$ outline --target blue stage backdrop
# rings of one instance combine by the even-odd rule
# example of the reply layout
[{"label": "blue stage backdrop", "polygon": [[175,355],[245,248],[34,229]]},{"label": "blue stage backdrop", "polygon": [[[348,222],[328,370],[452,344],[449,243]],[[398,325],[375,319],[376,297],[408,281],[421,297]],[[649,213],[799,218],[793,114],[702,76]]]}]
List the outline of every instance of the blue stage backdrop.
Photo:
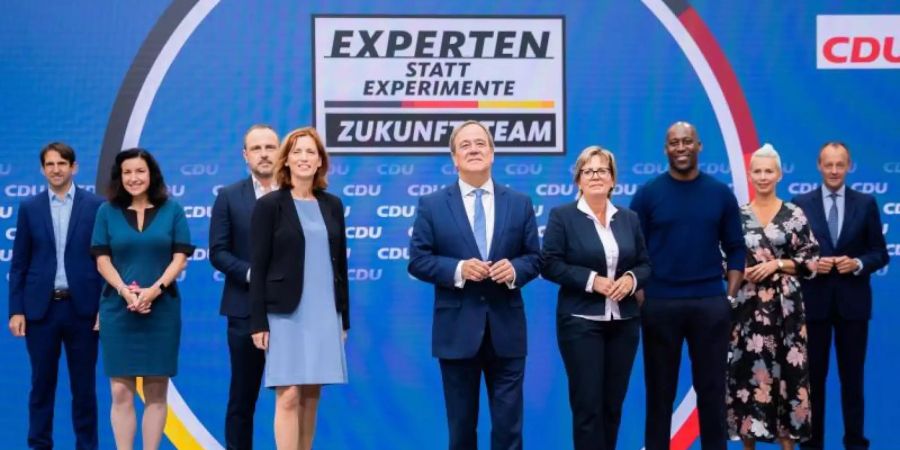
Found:
[{"label": "blue stage backdrop", "polygon": [[[329,191],[341,196],[346,206],[353,324],[348,340],[349,385],[324,388],[316,445],[325,449],[443,449],[447,436],[439,370],[430,353],[432,289],[406,274],[408,236],[418,198],[456,180],[446,143],[453,122],[472,116],[489,121],[498,136],[494,180],[531,195],[541,232],[552,207],[573,200],[572,167],[579,150],[596,143],[616,153],[620,174],[613,202],[627,206],[638,186],[667,169],[662,149],[665,128],[677,119],[695,122],[704,143],[700,169],[732,184],[743,202],[748,198],[743,157],[766,141],[782,152],[785,173],[778,192],[785,198],[817,188],[816,151],[827,140],[845,140],[854,154],[849,185],[878,198],[893,264],[900,253],[900,199],[897,192],[900,157],[897,106],[900,102],[900,2],[738,2],[653,0],[627,2],[517,1],[474,2],[408,1],[122,1],[110,2],[7,2],[0,17],[0,133],[5,141],[0,152],[0,271],[8,274],[18,201],[45,189],[37,153],[48,141],[65,140],[78,151],[77,183],[92,190],[108,173],[110,157],[124,147],[144,146],[159,158],[173,197],[185,208],[196,250],[180,282],[184,298],[179,376],[174,377],[166,448],[222,448],[229,373],[225,319],[217,314],[223,278],[207,261],[210,209],[219,188],[248,175],[241,154],[242,133],[255,122],[271,123],[281,134],[315,122],[333,154]],[[529,351],[525,381],[525,441],[528,448],[571,448],[567,384],[555,337],[555,286],[539,278],[525,288]],[[875,448],[900,448],[892,417],[896,406],[898,287],[897,269],[889,266],[873,277],[875,297],[866,376],[868,432]],[[0,338],[0,440],[2,448],[25,448],[30,370],[24,342],[5,333]],[[619,448],[637,450],[643,446],[644,395],[642,359],[638,356],[625,406]],[[690,375],[683,364],[678,399],[679,448],[698,448],[691,412]],[[58,448],[73,448],[66,369],[62,361],[54,430]],[[827,445],[838,448],[843,430],[835,369],[829,381]],[[259,448],[272,448],[273,392],[261,394],[255,435]],[[102,448],[112,448],[107,380],[98,369]],[[489,421],[483,406],[479,441],[487,449]],[[8,286],[0,284],[5,309]]]}]

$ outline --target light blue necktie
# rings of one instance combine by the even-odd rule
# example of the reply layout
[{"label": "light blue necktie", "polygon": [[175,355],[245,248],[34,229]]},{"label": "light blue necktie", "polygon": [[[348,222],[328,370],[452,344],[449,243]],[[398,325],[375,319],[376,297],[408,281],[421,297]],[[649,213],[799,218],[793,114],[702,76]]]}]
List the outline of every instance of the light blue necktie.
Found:
[{"label": "light blue necktie", "polygon": [[839,222],[837,202],[838,194],[833,192],[828,195],[833,200],[827,216],[827,223],[832,242],[836,246],[838,240],[839,228]]},{"label": "light blue necktie", "polygon": [[486,227],[486,216],[482,200],[482,196],[485,192],[485,189],[478,188],[473,191],[475,194],[474,219],[474,235],[477,247],[481,256],[482,260],[487,260]]}]

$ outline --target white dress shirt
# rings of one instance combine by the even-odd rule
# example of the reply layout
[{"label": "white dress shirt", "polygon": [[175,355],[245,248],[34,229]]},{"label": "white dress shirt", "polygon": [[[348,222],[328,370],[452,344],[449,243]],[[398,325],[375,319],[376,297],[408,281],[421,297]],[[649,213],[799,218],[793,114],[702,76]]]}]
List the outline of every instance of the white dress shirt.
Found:
[{"label": "white dress shirt", "polygon": [[[593,222],[595,229],[602,244],[606,262],[607,272],[601,275],[614,280],[619,256],[619,248],[611,228],[611,224],[618,209],[607,199],[605,219],[606,225],[602,224],[596,217],[584,197],[578,200],[577,206],[578,210],[584,212],[589,219]],[[618,303],[607,298],[605,302],[605,313],[601,315],[586,315],[572,314],[574,316],[596,321],[620,320],[621,316]],[[587,293],[593,292],[593,283],[598,273],[591,270],[585,289]],[[630,275],[634,281],[631,293],[633,294],[636,288],[636,277],[629,271]]]},{"label": "white dress shirt", "polygon": [[[495,210],[495,206],[494,185],[492,179],[489,179],[479,188],[484,190],[481,199],[485,214],[486,246],[488,255],[491,248],[494,228]],[[474,232],[475,207],[476,195],[474,191],[480,187],[470,185],[459,178],[458,182],[462,199],[469,225]],[[462,266],[464,262],[462,259],[457,265],[454,276],[454,285],[458,288],[463,288],[466,281],[462,276]],[[515,276],[515,272],[513,280],[507,284],[510,289],[514,289]]]}]

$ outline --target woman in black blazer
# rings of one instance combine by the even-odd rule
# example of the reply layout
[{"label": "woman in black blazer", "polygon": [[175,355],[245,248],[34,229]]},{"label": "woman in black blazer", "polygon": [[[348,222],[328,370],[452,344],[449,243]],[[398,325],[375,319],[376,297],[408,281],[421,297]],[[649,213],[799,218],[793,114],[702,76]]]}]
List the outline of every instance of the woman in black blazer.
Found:
[{"label": "woman in black blazer", "polygon": [[650,275],[649,260],[637,214],[626,208],[613,206],[610,200],[616,180],[616,164],[612,152],[592,145],[581,152],[576,162],[574,182],[580,187],[577,201],[551,209],[543,240],[543,277],[560,285],[557,309],[557,331],[558,343],[568,377],[570,404],[573,416],[573,439],[575,450],[615,448],[623,404],[639,339],[638,304],[634,294]]},{"label": "woman in black blazer", "polygon": [[266,351],[265,385],[276,390],[275,436],[277,448],[311,449],[315,429],[316,415],[322,385],[347,383],[347,374],[344,342],[349,325],[349,305],[344,211],[341,199],[325,192],[328,156],[317,132],[312,127],[293,130],[284,138],[276,165],[276,180],[281,188],[260,198],[256,203],[251,221],[251,274],[250,278],[251,330],[255,346]]}]

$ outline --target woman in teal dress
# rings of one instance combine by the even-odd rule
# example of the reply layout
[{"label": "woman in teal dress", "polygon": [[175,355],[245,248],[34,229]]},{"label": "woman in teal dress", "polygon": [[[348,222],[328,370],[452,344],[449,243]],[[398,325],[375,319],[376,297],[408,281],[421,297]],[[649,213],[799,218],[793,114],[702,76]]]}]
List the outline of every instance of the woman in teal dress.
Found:
[{"label": "woman in teal dress", "polygon": [[105,374],[110,377],[112,399],[111,420],[117,448],[132,448],[137,425],[134,404],[137,378],[142,377],[145,403],[142,427],[144,449],[157,449],[161,441],[167,413],[166,397],[169,378],[176,375],[181,326],[180,299],[175,280],[185,267],[188,256],[193,252],[186,220],[182,207],[167,197],[167,189],[158,165],[152,155],[141,149],[129,149],[118,154],[113,167],[109,188],[109,202],[103,204],[98,211],[92,238],[92,251],[96,257],[98,270],[107,283],[100,300],[100,338]]}]

